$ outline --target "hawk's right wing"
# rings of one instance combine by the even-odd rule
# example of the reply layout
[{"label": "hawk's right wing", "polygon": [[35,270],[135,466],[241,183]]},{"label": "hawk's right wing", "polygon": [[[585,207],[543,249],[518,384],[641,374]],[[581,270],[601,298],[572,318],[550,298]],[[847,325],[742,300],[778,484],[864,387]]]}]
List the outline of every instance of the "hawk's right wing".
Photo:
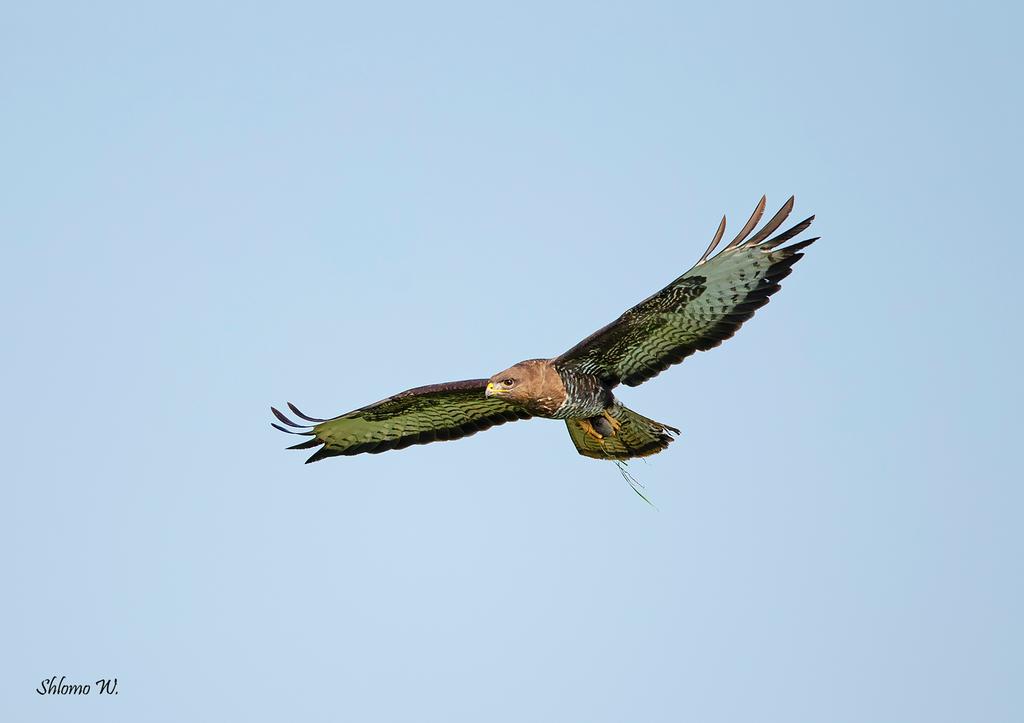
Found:
[{"label": "hawk's right wing", "polygon": [[313,424],[299,425],[272,406],[272,413],[287,427],[309,431],[294,431],[272,422],[274,427],[284,432],[312,437],[307,441],[294,445],[288,449],[306,449],[324,445],[305,461],[314,462],[331,456],[370,453],[374,454],[394,449],[402,449],[411,445],[458,439],[506,422],[531,418],[529,412],[494,397],[485,397],[486,378],[426,386],[407,390],[381,401],[328,420],[306,416],[290,403],[289,407],[296,416]]}]

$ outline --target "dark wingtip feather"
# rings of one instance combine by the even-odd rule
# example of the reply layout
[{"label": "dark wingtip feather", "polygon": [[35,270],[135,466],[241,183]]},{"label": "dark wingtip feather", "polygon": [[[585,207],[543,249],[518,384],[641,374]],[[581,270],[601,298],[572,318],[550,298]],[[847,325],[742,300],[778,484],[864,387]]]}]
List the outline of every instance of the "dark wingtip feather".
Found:
[{"label": "dark wingtip feather", "polygon": [[314,437],[314,438],[288,447],[285,449],[294,450],[298,450],[309,449],[317,446],[323,444],[322,440]]},{"label": "dark wingtip feather", "polygon": [[292,403],[288,401],[287,405],[294,414],[300,418],[304,420],[316,423],[321,423],[327,421],[327,420],[319,418],[315,418],[307,415],[302,412]]},{"label": "dark wingtip feather", "polygon": [[766,207],[766,195],[763,195],[747,222],[738,233],[736,237],[725,247],[727,249],[734,248],[742,243],[760,220]]},{"label": "dark wingtip feather", "polygon": [[271,421],[271,426],[283,432],[294,435],[303,436],[309,436],[313,435],[313,432],[298,432],[287,429]]},{"label": "dark wingtip feather", "polygon": [[758,244],[769,236],[782,224],[792,211],[795,201],[795,196],[791,196],[775,215],[770,219],[766,225],[746,242],[745,246],[752,246]]},{"label": "dark wingtip feather", "polygon": [[333,456],[337,456],[337,453],[329,451],[326,445],[320,449],[305,460],[304,464],[309,464]]},{"label": "dark wingtip feather", "polygon": [[271,409],[272,413],[284,424],[296,428],[305,428],[306,425],[301,425],[296,423],[291,420],[276,408],[272,406]]},{"label": "dark wingtip feather", "polygon": [[723,215],[722,219],[711,242],[704,253],[698,261],[697,265],[704,263],[722,239],[726,226],[726,216]]},{"label": "dark wingtip feather", "polygon": [[760,244],[758,248],[769,250],[778,246],[801,233],[809,227],[816,216],[812,215],[786,231]]},{"label": "dark wingtip feather", "polygon": [[781,249],[781,252],[784,252],[795,255],[803,255],[797,253],[806,248],[821,238],[822,237],[814,237],[809,239],[796,243]]}]

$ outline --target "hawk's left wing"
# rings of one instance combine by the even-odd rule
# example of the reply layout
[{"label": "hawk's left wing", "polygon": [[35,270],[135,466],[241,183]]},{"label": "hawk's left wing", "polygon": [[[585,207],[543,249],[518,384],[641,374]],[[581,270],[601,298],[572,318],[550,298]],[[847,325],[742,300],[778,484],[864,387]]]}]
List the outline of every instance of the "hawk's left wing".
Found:
[{"label": "hawk's left wing", "polygon": [[760,231],[747,238],[761,218],[765,205],[764,197],[739,234],[715,256],[708,258],[721,241],[725,228],[724,218],[707,250],[694,267],[660,291],[627,311],[615,321],[601,329],[554,360],[557,365],[599,375],[606,384],[613,386],[619,383],[636,386],[697,351],[711,349],[732,336],[780,287],[779,281],[791,273],[791,268],[803,255],[800,251],[818,239],[813,238],[779,249],[782,244],[804,231],[812,222],[813,216],[769,239],[791,212],[795,200],[791,197],[782,208]]}]

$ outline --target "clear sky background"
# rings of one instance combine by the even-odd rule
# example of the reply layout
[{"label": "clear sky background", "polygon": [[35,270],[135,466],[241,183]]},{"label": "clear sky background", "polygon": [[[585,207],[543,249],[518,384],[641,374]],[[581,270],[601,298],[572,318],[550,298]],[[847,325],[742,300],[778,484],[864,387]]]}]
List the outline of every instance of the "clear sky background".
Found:
[{"label": "clear sky background", "polygon": [[[177,2],[145,7],[138,3],[7,3],[0,23],[3,451],[0,719],[100,721],[1018,721],[1024,719],[1020,375],[1021,12],[1009,3],[701,4],[246,4]],[[703,251],[723,211],[738,226],[764,192],[772,212],[791,194],[822,236],[770,304],[731,341],[621,395],[632,408],[684,430],[669,452],[632,466],[658,510],[633,495],[613,466],[577,456],[561,422],[519,422],[457,442],[308,465],[270,425],[269,405],[292,400],[313,415],[334,415],[416,385],[489,375],[523,358],[556,355],[687,269]],[[117,676],[117,697],[43,698],[33,690],[51,674],[85,682]]]}]

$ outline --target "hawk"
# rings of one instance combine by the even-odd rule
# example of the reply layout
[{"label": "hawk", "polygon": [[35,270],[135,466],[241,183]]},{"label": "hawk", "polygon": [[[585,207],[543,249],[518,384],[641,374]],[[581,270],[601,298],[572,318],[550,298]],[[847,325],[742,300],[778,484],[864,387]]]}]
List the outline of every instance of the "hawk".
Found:
[{"label": "hawk", "polygon": [[288,407],[304,424],[297,423],[272,406],[270,411],[284,426],[271,422],[280,431],[310,437],[288,449],[318,449],[305,461],[309,463],[338,455],[374,454],[420,444],[462,438],[504,423],[538,417],[563,420],[579,454],[596,459],[624,460],[664,451],[680,430],[645,417],[624,406],[612,392],[618,385],[637,386],[694,353],[717,347],[766,304],[816,237],[783,246],[810,226],[813,216],[774,236],[794,208],[793,196],[758,232],[752,234],[764,212],[766,200],[763,196],[739,234],[713,256],[724,236],[726,221],[724,216],[706,250],[692,269],[556,358],[525,360],[488,378],[459,381],[414,388],[331,419],[309,417],[289,402]]}]

